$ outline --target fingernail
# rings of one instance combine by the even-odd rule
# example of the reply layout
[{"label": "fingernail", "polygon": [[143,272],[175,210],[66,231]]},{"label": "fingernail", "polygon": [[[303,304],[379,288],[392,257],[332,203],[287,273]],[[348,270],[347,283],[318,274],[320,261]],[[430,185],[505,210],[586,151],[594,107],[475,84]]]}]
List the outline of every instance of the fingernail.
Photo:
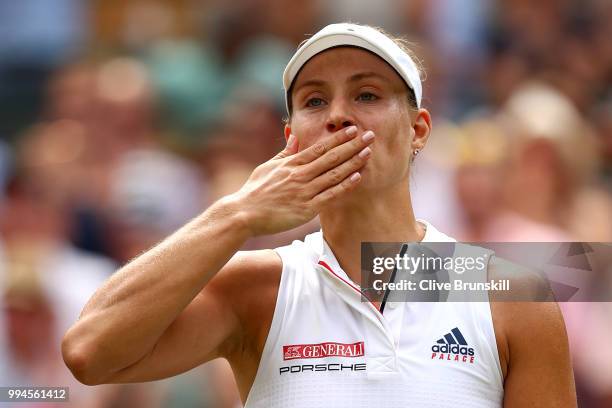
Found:
[{"label": "fingernail", "polygon": [[346,132],[346,134],[350,136],[354,136],[357,132],[357,127],[355,126],[351,126],[347,128],[345,132]]},{"label": "fingernail", "polygon": [[350,177],[350,181],[354,183],[355,182],[356,182],[361,178],[360,174],[356,172],[357,173],[355,173]]},{"label": "fingernail", "polygon": [[365,147],[359,154],[360,159],[361,158],[365,158],[368,157],[371,153],[371,149],[369,147]]},{"label": "fingernail", "polygon": [[372,131],[368,131],[362,136],[362,140],[365,142],[368,142],[372,140],[375,136],[373,132]]},{"label": "fingernail", "polygon": [[291,133],[287,141],[287,147],[292,147],[295,140],[295,136],[292,134]]}]

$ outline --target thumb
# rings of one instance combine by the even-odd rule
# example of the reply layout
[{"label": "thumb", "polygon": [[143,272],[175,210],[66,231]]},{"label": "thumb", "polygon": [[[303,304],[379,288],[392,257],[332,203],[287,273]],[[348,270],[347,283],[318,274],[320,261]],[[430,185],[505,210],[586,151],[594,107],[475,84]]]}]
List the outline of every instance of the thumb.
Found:
[{"label": "thumb", "polygon": [[273,158],[274,159],[281,159],[292,155],[296,153],[297,153],[298,144],[295,135],[291,134],[290,134],[289,138],[288,138],[286,147]]}]

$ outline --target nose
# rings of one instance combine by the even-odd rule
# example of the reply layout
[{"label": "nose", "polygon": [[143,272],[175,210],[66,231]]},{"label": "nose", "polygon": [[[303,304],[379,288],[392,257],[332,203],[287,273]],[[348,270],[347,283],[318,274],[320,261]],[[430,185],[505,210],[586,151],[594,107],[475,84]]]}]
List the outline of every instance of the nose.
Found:
[{"label": "nose", "polygon": [[329,116],[326,125],[326,129],[331,133],[335,132],[344,128],[346,128],[356,124],[355,120],[348,108],[345,104],[339,101],[334,101],[330,107],[329,112]]}]

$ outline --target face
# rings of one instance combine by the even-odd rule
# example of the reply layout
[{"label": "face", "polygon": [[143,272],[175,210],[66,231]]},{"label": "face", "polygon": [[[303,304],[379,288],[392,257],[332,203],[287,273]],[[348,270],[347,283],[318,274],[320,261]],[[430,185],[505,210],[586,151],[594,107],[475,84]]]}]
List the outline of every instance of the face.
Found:
[{"label": "face", "polygon": [[295,80],[291,96],[293,109],[291,120],[285,131],[286,136],[292,133],[298,138],[299,150],[303,150],[343,128],[356,125],[360,134],[371,129],[377,136],[372,147],[372,156],[362,171],[361,188],[379,188],[407,181],[413,149],[422,149],[428,136],[431,122],[426,110],[414,110],[409,103],[407,86],[398,74],[382,59],[368,51],[351,47],[341,47],[322,52],[307,62]]}]

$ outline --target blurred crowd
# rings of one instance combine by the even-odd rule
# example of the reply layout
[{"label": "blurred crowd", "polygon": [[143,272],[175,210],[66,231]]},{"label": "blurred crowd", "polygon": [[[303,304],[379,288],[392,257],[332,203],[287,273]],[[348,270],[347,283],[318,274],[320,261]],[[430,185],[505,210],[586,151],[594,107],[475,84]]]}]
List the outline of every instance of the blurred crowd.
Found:
[{"label": "blurred crowd", "polygon": [[[411,185],[416,214],[463,241],[612,241],[612,1],[600,0],[342,0],[333,1],[243,0],[230,2],[217,0],[21,0],[0,3],[0,305],[0,385],[69,385],[72,407],[240,407],[239,397],[227,363],[219,359],[172,379],[144,384],[87,387],[75,381],[61,361],[59,341],[94,290],[120,265],[150,247],[222,196],[238,189],[256,165],[270,158],[284,146],[282,126],[285,115],[281,74],[298,43],[329,22],[353,21],[382,27],[411,41],[424,69],[424,106],[432,112],[434,127],[430,142],[415,163]],[[612,338],[612,303],[564,304],[581,407],[612,407],[612,351],[601,351],[601,339]],[[280,246],[319,228],[316,220],[296,230],[247,242],[244,250]]]}]

